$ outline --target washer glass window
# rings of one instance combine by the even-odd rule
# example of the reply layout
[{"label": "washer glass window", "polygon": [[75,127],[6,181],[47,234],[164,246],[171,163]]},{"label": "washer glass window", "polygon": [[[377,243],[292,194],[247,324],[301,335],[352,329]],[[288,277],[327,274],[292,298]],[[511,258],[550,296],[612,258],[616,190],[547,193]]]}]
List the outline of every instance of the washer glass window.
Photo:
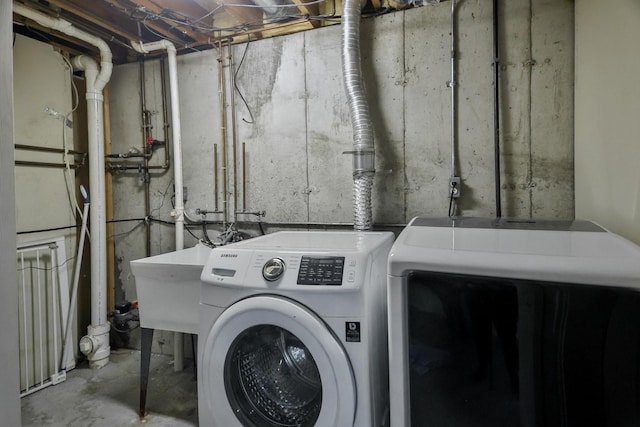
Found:
[{"label": "washer glass window", "polygon": [[322,387],[319,370],[311,354],[302,341],[285,329],[272,325],[258,325],[244,330],[231,345],[225,361],[225,383],[226,393],[236,415],[244,425],[264,427],[269,426],[314,426],[320,412],[322,401]]}]

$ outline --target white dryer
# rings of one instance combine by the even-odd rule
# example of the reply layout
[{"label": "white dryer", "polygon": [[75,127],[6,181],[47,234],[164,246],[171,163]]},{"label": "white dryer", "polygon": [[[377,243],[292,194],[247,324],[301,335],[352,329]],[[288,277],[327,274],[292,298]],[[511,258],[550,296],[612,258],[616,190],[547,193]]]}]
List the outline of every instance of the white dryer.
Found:
[{"label": "white dryer", "polygon": [[388,232],[355,232],[297,231],[275,233],[213,249],[202,273],[202,290],[199,316],[198,375],[199,419],[201,426],[228,427],[310,426],[325,427],[373,427],[388,425],[388,377],[386,325],[386,274],[387,256],[393,242],[393,234]]}]

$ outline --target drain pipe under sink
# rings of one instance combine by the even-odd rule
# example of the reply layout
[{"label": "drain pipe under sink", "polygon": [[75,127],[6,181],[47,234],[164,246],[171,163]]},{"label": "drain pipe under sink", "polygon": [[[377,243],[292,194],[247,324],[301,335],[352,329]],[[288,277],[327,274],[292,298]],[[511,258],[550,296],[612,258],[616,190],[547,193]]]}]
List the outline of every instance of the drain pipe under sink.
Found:
[{"label": "drain pipe under sink", "polygon": [[[185,222],[183,191],[183,172],[181,132],[181,127],[178,92],[176,49],[172,42],[165,40],[160,40],[155,42],[145,43],[132,41],[131,44],[134,50],[140,53],[147,54],[153,51],[162,50],[166,50],[168,57],[170,98],[171,114],[171,124],[173,145],[174,171],[174,182],[175,206],[172,214],[175,218],[175,251],[184,249],[184,220]],[[184,365],[183,358],[184,358],[183,345],[184,337],[182,333],[175,332],[174,337],[174,371],[181,371]]]},{"label": "drain pipe under sink", "polygon": [[353,129],[353,151],[345,153],[353,154],[353,193],[354,229],[358,231],[367,231],[372,229],[372,216],[371,195],[375,170],[375,156],[373,132],[369,109],[365,93],[361,67],[360,46],[360,30],[361,10],[363,3],[359,0],[345,0],[343,4],[342,25],[342,56],[343,76]]}]

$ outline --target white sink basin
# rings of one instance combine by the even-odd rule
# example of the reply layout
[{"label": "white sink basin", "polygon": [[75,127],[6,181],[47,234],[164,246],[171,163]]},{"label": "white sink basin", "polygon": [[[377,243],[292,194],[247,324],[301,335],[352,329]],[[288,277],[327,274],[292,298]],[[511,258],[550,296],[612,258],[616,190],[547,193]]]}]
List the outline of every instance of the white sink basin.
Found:
[{"label": "white sink basin", "polygon": [[195,334],[198,330],[198,314],[201,286],[200,278],[202,270],[212,249],[201,245],[191,248],[132,261],[130,265],[135,278],[137,295],[139,307],[140,323],[142,327]]}]

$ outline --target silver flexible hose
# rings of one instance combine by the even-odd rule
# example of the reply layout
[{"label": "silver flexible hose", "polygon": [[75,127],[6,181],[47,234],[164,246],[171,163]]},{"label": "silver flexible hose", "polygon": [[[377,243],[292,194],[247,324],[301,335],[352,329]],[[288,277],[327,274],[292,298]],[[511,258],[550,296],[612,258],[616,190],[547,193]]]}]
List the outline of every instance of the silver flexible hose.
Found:
[{"label": "silver flexible hose", "polygon": [[375,169],[375,161],[373,131],[362,76],[360,50],[360,30],[361,4],[360,0],[345,0],[343,4],[342,25],[342,54],[343,76],[353,129],[353,181],[354,228],[359,231],[371,230],[372,225],[371,193]]},{"label": "silver flexible hose", "polygon": [[354,229],[358,231],[367,231],[372,229],[371,193],[373,182],[373,174],[361,174],[354,176],[353,187],[354,219]]}]

